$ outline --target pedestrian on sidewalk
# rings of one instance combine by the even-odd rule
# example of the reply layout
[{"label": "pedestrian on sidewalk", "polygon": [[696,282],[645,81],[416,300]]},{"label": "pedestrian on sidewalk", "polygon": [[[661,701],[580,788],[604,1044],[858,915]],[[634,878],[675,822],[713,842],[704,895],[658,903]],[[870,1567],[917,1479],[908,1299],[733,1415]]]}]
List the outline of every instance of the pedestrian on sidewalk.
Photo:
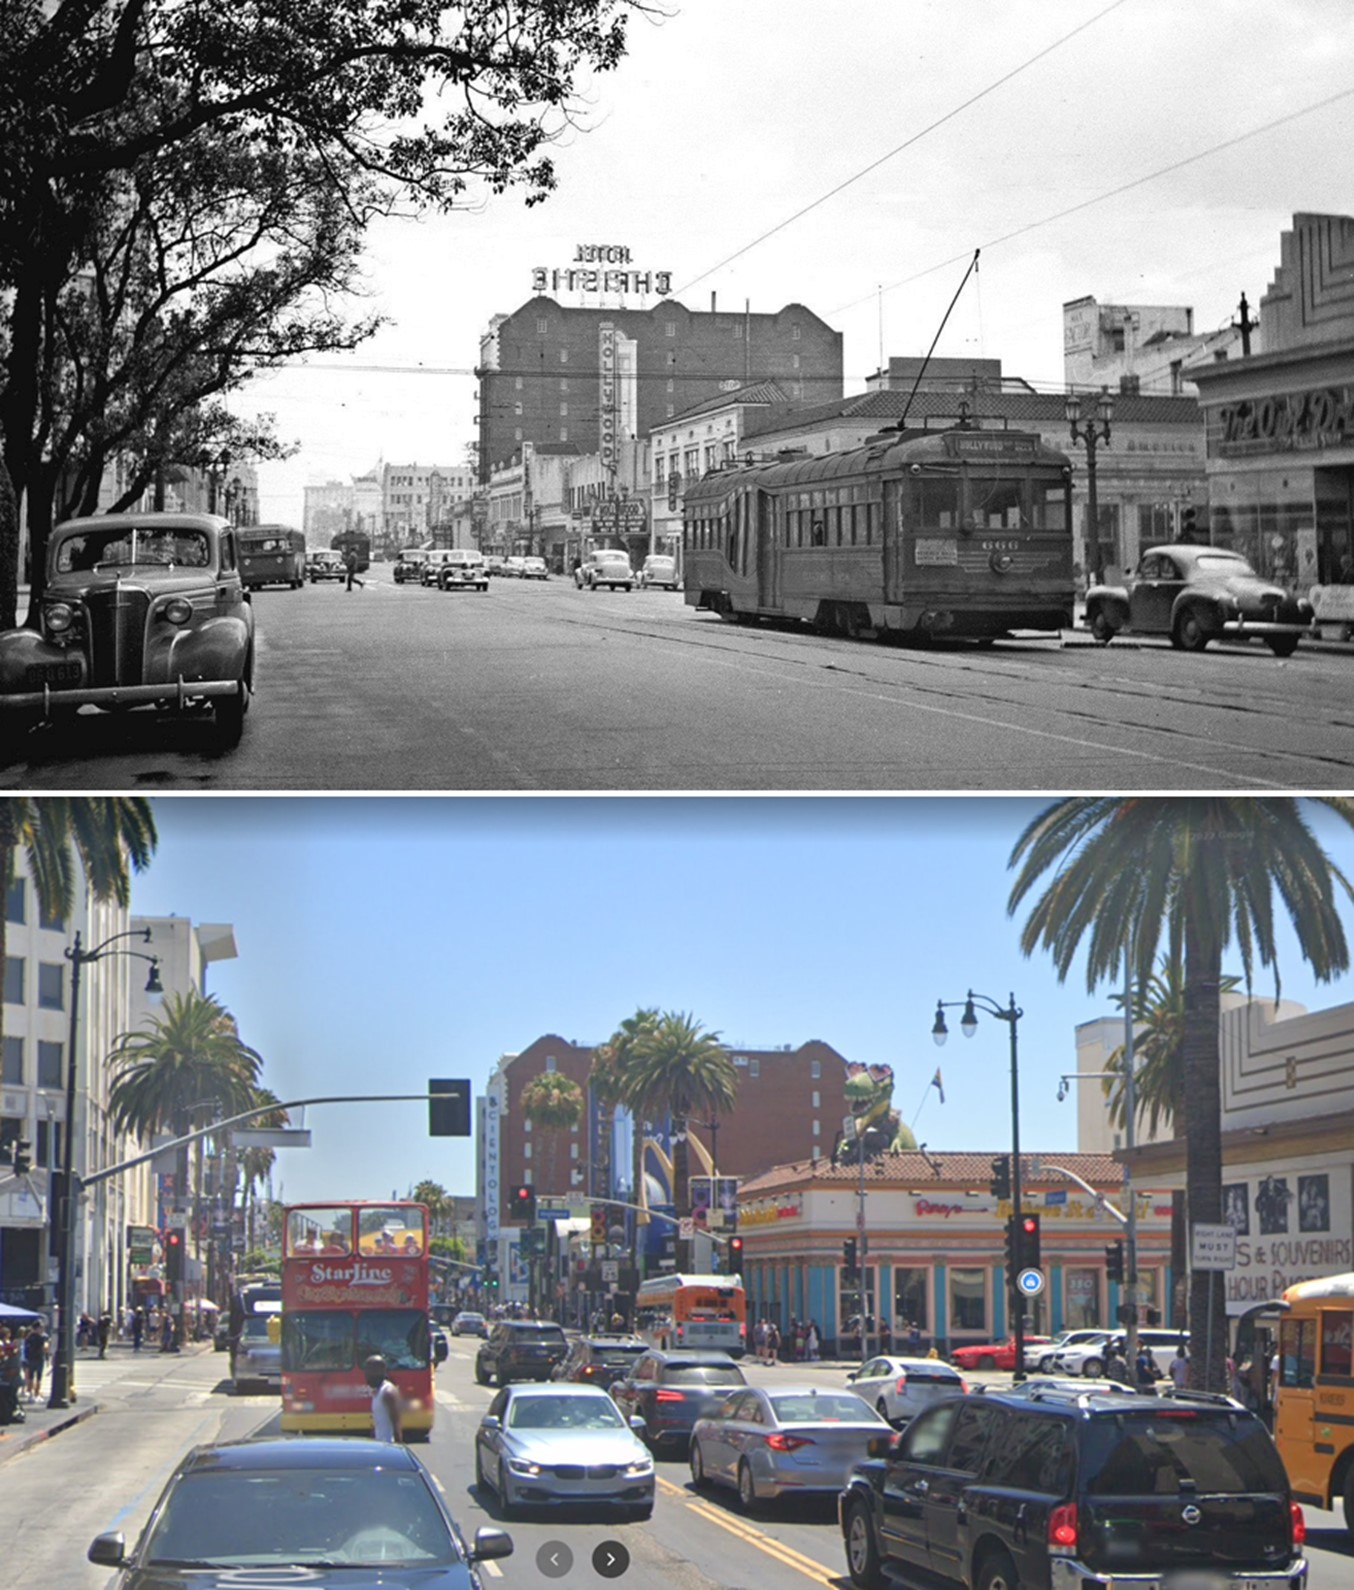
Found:
[{"label": "pedestrian on sidewalk", "polygon": [[107,1348],[112,1330],[112,1317],[108,1311],[104,1310],[98,1318],[97,1325],[98,1357],[102,1359],[106,1358]]},{"label": "pedestrian on sidewalk", "polygon": [[806,1357],[809,1362],[819,1361],[820,1351],[820,1339],[816,1321],[811,1319],[808,1323],[805,1338]]},{"label": "pedestrian on sidewalk", "polygon": [[767,1349],[767,1363],[774,1364],[778,1361],[781,1345],[781,1337],[779,1329],[773,1320],[768,1322],[766,1343]]},{"label": "pedestrian on sidewalk", "polygon": [[140,1352],[145,1328],[145,1319],[142,1309],[138,1307],[132,1312],[131,1335],[134,1352]]},{"label": "pedestrian on sidewalk", "polygon": [[22,1352],[26,1394],[35,1401],[40,1394],[41,1386],[49,1345],[48,1338],[40,1321],[34,1321],[24,1338]]},{"label": "pedestrian on sidewalk", "polygon": [[350,593],[355,584],[364,588],[365,583],[358,578],[357,566],[358,562],[356,550],[351,546],[345,551],[344,560],[347,576],[346,590]]}]

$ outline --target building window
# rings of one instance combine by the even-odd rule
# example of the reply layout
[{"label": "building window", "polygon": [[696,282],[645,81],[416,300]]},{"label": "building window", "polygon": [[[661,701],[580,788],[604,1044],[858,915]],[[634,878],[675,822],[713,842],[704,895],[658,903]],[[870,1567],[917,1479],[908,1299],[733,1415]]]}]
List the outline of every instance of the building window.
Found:
[{"label": "building window", "polygon": [[523,389],[523,377],[519,375],[515,379],[515,389],[519,391]]},{"label": "building window", "polygon": [[983,1332],[986,1328],[986,1271],[976,1268],[957,1268],[948,1271],[949,1295],[949,1316],[951,1334],[957,1331]]},{"label": "building window", "polygon": [[60,1089],[63,1085],[62,1065],[63,1045],[59,1042],[39,1040],[37,1046],[37,1087],[49,1089]]},{"label": "building window", "polygon": [[742,340],[743,336],[743,322],[739,320],[734,322],[732,329],[734,340]]},{"label": "building window", "polygon": [[671,367],[675,367],[677,360],[677,356],[675,352],[671,352],[667,354],[667,364]]},{"label": "building window", "polygon": [[561,426],[559,433],[559,440],[562,442],[568,442],[568,430],[567,426]]},{"label": "building window", "polygon": [[906,1268],[895,1266],[893,1273],[894,1283],[894,1310],[892,1324],[895,1347],[900,1351],[904,1350],[904,1332],[914,1325],[925,1334],[929,1329],[928,1298],[928,1271],[920,1268]]},{"label": "building window", "polygon": [[23,1038],[7,1035],[4,1039],[3,1052],[3,1065],[0,1071],[0,1082],[7,1086],[22,1086],[24,1082],[23,1071]]},{"label": "building window", "polygon": [[545,1069],[547,1073],[554,1073],[557,1068],[557,1064],[556,1057],[552,1056],[547,1056],[545,1062]]},{"label": "building window", "polygon": [[516,402],[514,406],[514,412],[516,417],[521,417],[523,414],[523,404],[520,402]]},{"label": "building window", "polygon": [[517,443],[520,443],[523,439],[523,433],[521,428],[516,428],[514,432],[514,438]]},{"label": "building window", "polygon": [[545,336],[548,332],[548,319],[545,317],[538,317],[536,324],[537,333]]},{"label": "building window", "polygon": [[13,1144],[24,1136],[24,1123],[22,1119],[13,1117],[0,1117],[0,1154],[5,1154],[7,1158],[12,1152]]},{"label": "building window", "polygon": [[61,1123],[44,1119],[37,1122],[35,1164],[44,1168],[59,1168],[61,1160]]},{"label": "building window", "polygon": [[534,1185],[534,1171],[530,1168],[526,1168],[523,1173],[523,1179],[525,1184],[529,1186]]},{"label": "building window", "polygon": [[570,1157],[573,1162],[579,1160],[579,1144],[573,1141],[570,1145]]},{"label": "building window", "polygon": [[758,1058],[751,1058],[749,1062],[749,1076],[754,1078],[759,1076],[760,1072],[760,1063]]},{"label": "building window", "polygon": [[668,379],[666,388],[668,393],[671,394],[675,392],[675,381],[671,379]]},{"label": "building window", "polygon": [[673,418],[675,411],[674,405],[670,403],[666,405],[665,417],[669,419]]},{"label": "building window", "polygon": [[569,361],[569,350],[563,347],[560,351],[560,362],[566,365]]},{"label": "building window", "polygon": [[6,922],[22,925],[25,921],[25,879],[17,876],[9,886],[6,897],[5,912]]},{"label": "building window", "polygon": [[799,325],[795,324],[792,328],[792,340],[797,341],[801,340],[802,333]]},{"label": "building window", "polygon": [[669,321],[665,323],[665,337],[676,337],[676,322]]},{"label": "building window", "polygon": [[815,1139],[821,1136],[821,1121],[815,1118],[812,1122],[812,1135]]},{"label": "building window", "polygon": [[1090,1268],[1068,1268],[1064,1273],[1064,1303],[1066,1324],[1069,1329],[1097,1328],[1100,1324],[1100,1271]]},{"label": "building window", "polygon": [[568,413],[568,403],[566,401],[560,403],[560,413],[561,417],[567,417]]},{"label": "building window", "polygon": [[39,926],[45,930],[65,933],[66,923],[64,917],[58,916],[50,916],[40,910],[39,917]]},{"label": "building window", "polygon": [[812,1107],[816,1109],[821,1108],[820,1090],[815,1089],[812,1093]]},{"label": "building window", "polygon": [[5,960],[4,977],[4,1004],[24,1004],[24,958],[7,956]]},{"label": "building window", "polygon": [[41,1008],[59,1010],[64,1008],[64,966],[51,963],[40,963],[38,979],[38,1003]]},{"label": "building window", "polygon": [[533,1124],[530,1116],[526,1116],[524,1119],[524,1131],[529,1134],[532,1130]]},{"label": "building window", "polygon": [[816,1080],[821,1078],[821,1061],[814,1058],[811,1062],[811,1077]]},{"label": "building window", "polygon": [[579,1122],[572,1122],[570,1128],[571,1134],[577,1134],[579,1130]]},{"label": "building window", "polygon": [[561,378],[560,383],[560,391],[566,393],[569,391],[569,383],[567,378]]},{"label": "building window", "polygon": [[798,353],[792,354],[792,368],[796,370],[800,369],[800,357]]},{"label": "building window", "polygon": [[533,1145],[530,1141],[526,1141],[523,1147],[523,1156],[524,1160],[531,1160],[533,1149]]}]

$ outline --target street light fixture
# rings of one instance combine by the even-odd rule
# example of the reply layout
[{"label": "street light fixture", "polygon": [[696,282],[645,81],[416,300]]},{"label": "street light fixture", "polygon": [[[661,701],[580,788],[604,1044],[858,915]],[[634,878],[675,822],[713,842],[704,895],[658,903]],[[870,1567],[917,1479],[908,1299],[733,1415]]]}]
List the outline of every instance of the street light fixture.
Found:
[{"label": "street light fixture", "polygon": [[1085,567],[1089,574],[1093,569],[1096,583],[1103,579],[1103,570],[1100,565],[1100,545],[1097,498],[1096,449],[1099,442],[1109,443],[1115,401],[1104,386],[1086,420],[1082,421],[1082,396],[1071,389],[1066,393],[1065,412],[1073,442],[1082,441],[1087,449],[1087,491],[1089,534]]},{"label": "street light fixture", "polygon": [[58,1221],[57,1329],[48,1406],[51,1410],[69,1407],[71,1399],[71,1375],[75,1346],[72,1247],[76,1194],[73,1165],[75,1109],[77,1085],[77,1045],[81,967],[110,955],[122,955],[150,962],[146,993],[162,993],[158,957],[126,949],[109,949],[119,939],[138,938],[149,944],[152,936],[150,927],[114,934],[90,951],[82,948],[80,930],[76,931],[74,943],[63,951],[72,964],[71,1001],[67,1063],[65,1124],[62,1147],[62,1200],[59,1210],[48,1210]]},{"label": "street light fixture", "polygon": [[[943,1046],[949,1036],[943,1010],[962,1004],[961,1030],[966,1038],[972,1038],[978,1030],[978,1010],[1008,1023],[1010,1047],[1012,1149],[1011,1182],[1013,1211],[1011,1228],[1018,1240],[1023,1229],[1022,1188],[1019,1129],[1018,1062],[1018,1021],[1023,1012],[1015,1003],[1013,993],[1004,1008],[988,996],[976,994],[969,990],[964,1002],[938,1001],[932,1035],[937,1046]],[[1024,1294],[1020,1291],[1014,1274],[1007,1274],[1015,1351],[1014,1378],[1019,1382],[1026,1377],[1024,1357]]]}]

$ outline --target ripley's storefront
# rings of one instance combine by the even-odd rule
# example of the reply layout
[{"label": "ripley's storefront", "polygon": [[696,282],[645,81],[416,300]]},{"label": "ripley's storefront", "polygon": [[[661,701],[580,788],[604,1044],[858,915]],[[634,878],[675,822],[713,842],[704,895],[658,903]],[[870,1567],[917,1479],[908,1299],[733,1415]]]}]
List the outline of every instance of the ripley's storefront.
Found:
[{"label": "ripley's storefront", "polygon": [[1281,240],[1281,262],[1259,308],[1260,353],[1186,370],[1197,386],[1206,424],[1210,541],[1243,553],[1261,573],[1293,589],[1311,593],[1319,620],[1339,633],[1354,622],[1354,217],[1299,214]]}]

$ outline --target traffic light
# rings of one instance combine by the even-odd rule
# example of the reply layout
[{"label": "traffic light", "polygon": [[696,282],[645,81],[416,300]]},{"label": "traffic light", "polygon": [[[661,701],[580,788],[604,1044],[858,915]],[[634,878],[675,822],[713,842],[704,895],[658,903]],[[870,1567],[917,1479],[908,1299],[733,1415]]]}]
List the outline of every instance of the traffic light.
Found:
[{"label": "traffic light", "polygon": [[514,1184],[511,1190],[511,1207],[514,1218],[523,1221],[529,1225],[536,1221],[536,1196],[531,1184]]},{"label": "traffic light", "polygon": [[1041,1217],[1038,1213],[1022,1213],[1020,1226],[1019,1262],[1021,1268],[1038,1268],[1040,1264],[1040,1251]]},{"label": "traffic light", "polygon": [[1185,506],[1181,513],[1179,538],[1182,543],[1190,544],[1196,542],[1197,530],[1197,510],[1192,506]]},{"label": "traffic light", "polygon": [[991,1160],[992,1177],[990,1183],[990,1191],[994,1197],[1000,1201],[1010,1200],[1012,1194],[1010,1164],[1010,1158],[1006,1155],[1000,1155]]},{"label": "traffic light", "polygon": [[163,1238],[165,1279],[171,1287],[177,1287],[183,1279],[183,1232],[178,1229],[168,1229]]},{"label": "traffic light", "polygon": [[855,1238],[846,1238],[843,1243],[843,1266],[848,1276],[854,1276],[857,1270],[857,1242]]},{"label": "traffic light", "polygon": [[429,1136],[471,1136],[469,1079],[430,1079],[428,1083],[429,1102]]},{"label": "traffic light", "polygon": [[1004,1224],[1004,1253],[1005,1265],[1008,1278],[1014,1275],[1019,1266],[1019,1241],[1014,1216],[1010,1216]]},{"label": "traffic light", "polygon": [[607,1207],[598,1203],[591,1206],[591,1241],[596,1244],[605,1244],[607,1240]]},{"label": "traffic light", "polygon": [[16,1176],[28,1174],[32,1168],[32,1146],[30,1141],[25,1139],[19,1139],[14,1142],[13,1149],[13,1171]]},{"label": "traffic light", "polygon": [[729,1239],[728,1248],[729,1266],[731,1273],[735,1272],[743,1257],[744,1239],[740,1236],[735,1235]]},{"label": "traffic light", "polygon": [[1118,1241],[1105,1245],[1106,1270],[1107,1281],[1122,1283],[1125,1277],[1124,1256],[1124,1245],[1122,1241]]}]

